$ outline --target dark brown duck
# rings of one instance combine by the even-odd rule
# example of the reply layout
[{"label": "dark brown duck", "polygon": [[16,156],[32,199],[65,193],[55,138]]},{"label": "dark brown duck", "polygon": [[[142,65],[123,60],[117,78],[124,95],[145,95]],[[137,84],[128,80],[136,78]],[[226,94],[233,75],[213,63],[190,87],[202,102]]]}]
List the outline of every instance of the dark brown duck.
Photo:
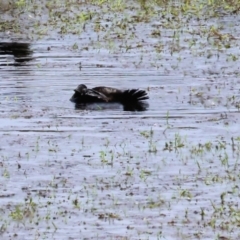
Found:
[{"label": "dark brown duck", "polygon": [[103,102],[107,103],[116,102],[120,103],[124,105],[131,104],[133,104],[149,99],[148,95],[147,95],[146,91],[137,89],[120,90],[115,88],[107,87],[102,86],[89,89],[83,84],[81,84],[74,90],[75,92],[73,95],[70,100],[73,102],[80,104],[81,103],[86,103]]}]

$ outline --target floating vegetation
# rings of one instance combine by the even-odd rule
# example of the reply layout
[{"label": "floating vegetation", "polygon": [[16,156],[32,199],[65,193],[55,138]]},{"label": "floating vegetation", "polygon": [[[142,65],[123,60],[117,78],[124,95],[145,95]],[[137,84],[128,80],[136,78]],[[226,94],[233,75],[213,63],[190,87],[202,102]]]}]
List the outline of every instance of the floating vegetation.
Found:
[{"label": "floating vegetation", "polygon": [[[69,0],[21,0],[15,1],[1,0],[0,36],[7,40],[0,44],[0,64],[1,78],[0,101],[0,157],[1,195],[0,233],[2,238],[15,239],[62,239],[114,239],[239,239],[239,164],[240,152],[239,117],[240,102],[239,95],[239,37],[238,17],[240,6],[238,1],[201,1],[197,0],[173,1],[141,0],[137,1],[115,0],[91,0],[87,1]],[[93,86],[107,83],[111,86],[144,87],[150,95],[150,106],[147,112],[124,112],[117,106],[92,106],[76,109],[69,101],[73,87],[84,81]]]}]

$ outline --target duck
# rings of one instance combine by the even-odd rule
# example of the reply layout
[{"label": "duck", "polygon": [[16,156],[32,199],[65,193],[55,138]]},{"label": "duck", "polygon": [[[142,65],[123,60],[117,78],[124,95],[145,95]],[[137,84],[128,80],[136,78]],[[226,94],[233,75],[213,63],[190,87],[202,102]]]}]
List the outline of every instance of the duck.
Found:
[{"label": "duck", "polygon": [[92,89],[88,88],[83,84],[79,84],[75,90],[74,88],[74,93],[70,99],[70,101],[71,101],[78,104],[87,103],[100,103],[98,102],[107,103],[111,103],[115,102],[120,103],[124,105],[131,105],[136,104],[145,100],[149,99],[149,97],[146,91],[138,89],[134,89],[122,90],[116,88],[101,86],[92,88]]}]

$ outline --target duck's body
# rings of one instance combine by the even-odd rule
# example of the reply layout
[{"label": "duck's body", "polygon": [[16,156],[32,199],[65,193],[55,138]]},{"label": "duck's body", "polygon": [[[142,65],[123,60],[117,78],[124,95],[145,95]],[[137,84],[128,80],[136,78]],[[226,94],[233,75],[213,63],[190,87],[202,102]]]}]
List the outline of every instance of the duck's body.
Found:
[{"label": "duck's body", "polygon": [[102,86],[89,89],[83,84],[81,84],[74,90],[75,92],[71,98],[71,101],[80,104],[78,103],[83,103],[104,102],[116,102],[120,103],[124,105],[135,104],[140,102],[149,98],[147,94],[144,90],[134,89],[125,90],[121,90],[114,88],[108,87],[104,87]]}]

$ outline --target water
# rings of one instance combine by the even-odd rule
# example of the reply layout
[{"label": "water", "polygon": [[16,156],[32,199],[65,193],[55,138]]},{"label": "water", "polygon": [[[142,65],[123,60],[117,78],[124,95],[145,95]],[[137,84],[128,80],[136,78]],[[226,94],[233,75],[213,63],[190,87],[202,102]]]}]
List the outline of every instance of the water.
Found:
[{"label": "water", "polygon": [[[4,38],[0,44],[0,102],[1,166],[1,234],[4,239],[15,236],[16,239],[50,238],[63,239],[97,239],[155,239],[160,236],[169,239],[194,239],[197,233],[203,239],[212,239],[218,235],[229,236],[230,232],[227,227],[237,230],[232,235],[237,239],[239,234],[233,218],[229,218],[228,206],[236,207],[239,192],[236,183],[239,178],[239,122],[239,67],[232,54],[237,56],[238,40],[231,39],[231,48],[217,49],[215,42],[217,36],[198,35],[193,32],[201,30],[200,26],[207,28],[210,24],[193,20],[179,32],[179,42],[173,37],[176,30],[154,25],[156,18],[149,22],[134,23],[136,38],[124,41],[120,38],[113,38],[114,32],[94,32],[91,23],[79,37],[69,34],[63,37],[51,31],[41,40],[32,40],[10,36]],[[78,84],[86,84],[89,88],[102,85],[120,88],[138,88],[146,90],[149,94],[148,109],[141,112],[125,111],[117,104],[88,106],[84,109],[77,109],[69,100]],[[231,28],[227,24],[223,33],[235,34],[236,25]],[[161,36],[157,38],[149,34],[156,28],[161,30]],[[232,18],[223,17],[220,23],[228,23]],[[225,206],[222,214],[218,215],[221,206]],[[132,45],[127,52],[125,45]],[[160,52],[155,51],[157,47],[163,48]],[[115,44],[110,48],[111,40]],[[208,223],[214,220],[214,226]],[[73,49],[75,43],[79,48]],[[224,203],[220,202],[223,195]],[[213,23],[218,24],[217,18]],[[225,221],[224,229],[221,225]]]}]

